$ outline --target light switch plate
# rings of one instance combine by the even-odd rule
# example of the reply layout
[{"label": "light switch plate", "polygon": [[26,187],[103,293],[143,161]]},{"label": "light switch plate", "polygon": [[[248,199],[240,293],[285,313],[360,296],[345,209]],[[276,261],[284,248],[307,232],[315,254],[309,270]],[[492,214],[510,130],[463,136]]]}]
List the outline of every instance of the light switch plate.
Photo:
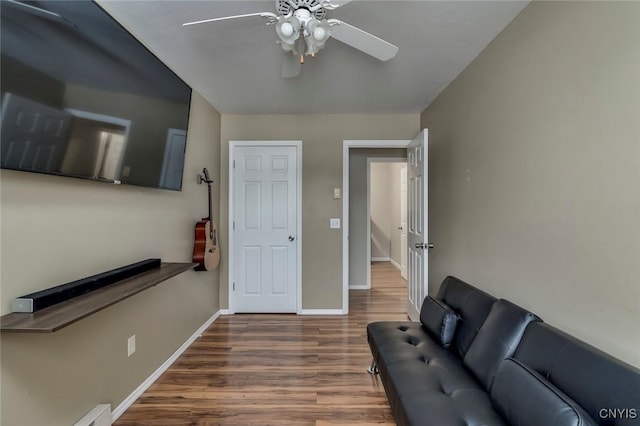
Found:
[{"label": "light switch plate", "polygon": [[339,229],[340,227],[340,218],[330,218],[330,228],[333,229]]},{"label": "light switch plate", "polygon": [[341,189],[339,188],[334,188],[333,193],[333,198],[336,199],[340,199],[341,197]]},{"label": "light switch plate", "polygon": [[135,334],[128,338],[127,343],[127,356],[130,357],[136,350],[136,336]]}]

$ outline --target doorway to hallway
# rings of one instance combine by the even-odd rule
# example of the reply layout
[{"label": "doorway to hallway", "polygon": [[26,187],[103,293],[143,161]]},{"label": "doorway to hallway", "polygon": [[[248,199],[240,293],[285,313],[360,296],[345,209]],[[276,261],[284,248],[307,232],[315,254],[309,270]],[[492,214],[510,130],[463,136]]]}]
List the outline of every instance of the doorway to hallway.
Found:
[{"label": "doorway to hallway", "polygon": [[407,256],[408,252],[407,239],[407,163],[405,159],[391,158],[367,158],[367,165],[367,238],[367,264],[369,268],[366,279],[366,288],[370,288],[372,284],[371,275],[372,270],[371,266],[372,262],[387,262],[398,270],[401,276],[406,280],[407,274]]}]

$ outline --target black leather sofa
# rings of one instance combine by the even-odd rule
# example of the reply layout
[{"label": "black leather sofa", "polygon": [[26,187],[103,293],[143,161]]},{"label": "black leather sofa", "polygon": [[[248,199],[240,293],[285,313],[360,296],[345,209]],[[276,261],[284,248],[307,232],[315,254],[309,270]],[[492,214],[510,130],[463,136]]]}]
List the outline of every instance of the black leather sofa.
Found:
[{"label": "black leather sofa", "polygon": [[372,372],[380,374],[395,420],[400,425],[448,426],[511,425],[525,426],[640,425],[640,370],[621,361],[545,323],[534,314],[504,299],[498,299],[452,276],[444,280],[435,298],[427,297],[422,305],[420,322],[374,322],[367,326],[368,341],[373,355]]}]

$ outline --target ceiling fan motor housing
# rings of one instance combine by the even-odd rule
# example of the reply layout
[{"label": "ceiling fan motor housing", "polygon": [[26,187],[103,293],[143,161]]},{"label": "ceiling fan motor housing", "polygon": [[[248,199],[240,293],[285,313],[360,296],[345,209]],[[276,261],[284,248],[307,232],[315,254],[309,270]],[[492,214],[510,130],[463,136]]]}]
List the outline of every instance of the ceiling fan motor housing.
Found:
[{"label": "ceiling fan motor housing", "polygon": [[[310,10],[312,8],[317,6],[322,3],[322,0],[276,0],[276,9],[278,14],[285,16],[293,13],[295,10],[302,9]],[[316,19],[320,20],[324,19],[327,13],[327,10],[321,7],[313,12],[310,12]]]}]

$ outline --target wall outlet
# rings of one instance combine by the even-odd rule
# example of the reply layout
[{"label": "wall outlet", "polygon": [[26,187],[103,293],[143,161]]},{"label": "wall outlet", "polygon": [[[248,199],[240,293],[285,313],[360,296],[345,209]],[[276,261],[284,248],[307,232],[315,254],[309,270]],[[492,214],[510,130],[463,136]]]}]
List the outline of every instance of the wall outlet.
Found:
[{"label": "wall outlet", "polygon": [[339,229],[340,227],[340,218],[330,218],[330,228],[333,229]]},{"label": "wall outlet", "polygon": [[127,356],[130,357],[136,350],[136,337],[137,336],[133,335],[132,336],[128,338],[127,345]]}]

